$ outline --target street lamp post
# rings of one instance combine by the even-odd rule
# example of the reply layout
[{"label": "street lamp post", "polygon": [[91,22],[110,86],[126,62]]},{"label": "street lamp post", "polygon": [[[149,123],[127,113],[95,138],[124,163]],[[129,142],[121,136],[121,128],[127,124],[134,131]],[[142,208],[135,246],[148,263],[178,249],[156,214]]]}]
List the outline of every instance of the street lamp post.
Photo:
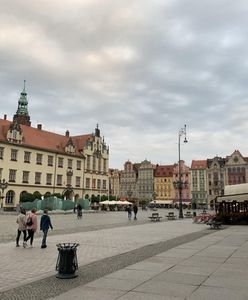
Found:
[{"label": "street lamp post", "polygon": [[184,127],[179,130],[178,139],[178,156],[179,158],[178,163],[179,179],[178,181],[173,183],[175,188],[178,189],[179,193],[179,218],[183,218],[182,200],[182,192],[183,188],[187,187],[187,182],[183,182],[182,179],[182,174],[181,165],[180,161],[181,161],[180,145],[181,141],[181,137],[183,136],[185,137],[184,142],[185,143],[187,143],[186,134],[186,125],[185,123]]},{"label": "street lamp post", "polygon": [[0,182],[1,196],[1,208],[3,208],[4,191],[8,186],[8,182],[4,179],[2,181],[0,178]]}]

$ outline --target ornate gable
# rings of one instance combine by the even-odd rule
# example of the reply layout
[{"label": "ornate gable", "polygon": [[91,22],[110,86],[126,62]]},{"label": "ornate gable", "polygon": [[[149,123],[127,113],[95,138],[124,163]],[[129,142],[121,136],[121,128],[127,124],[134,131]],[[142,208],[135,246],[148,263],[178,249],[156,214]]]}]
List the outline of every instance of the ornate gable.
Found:
[{"label": "ornate gable", "polygon": [[10,124],[7,134],[7,140],[11,143],[16,143],[21,144],[23,139],[23,133],[20,124],[17,123],[17,121],[14,121],[14,122]]},{"label": "ornate gable", "polygon": [[67,142],[66,146],[65,147],[65,152],[68,154],[74,155],[75,153],[75,148],[72,138],[70,137]]},{"label": "ornate gable", "polygon": [[226,165],[228,166],[233,165],[246,165],[247,163],[244,158],[238,150],[235,150],[231,155],[227,157],[227,161]]}]

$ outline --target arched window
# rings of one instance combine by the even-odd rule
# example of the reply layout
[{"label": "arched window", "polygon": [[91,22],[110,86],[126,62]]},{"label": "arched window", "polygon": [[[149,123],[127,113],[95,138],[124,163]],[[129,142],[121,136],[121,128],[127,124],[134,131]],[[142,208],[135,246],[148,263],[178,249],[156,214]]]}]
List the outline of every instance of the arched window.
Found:
[{"label": "arched window", "polygon": [[5,203],[8,204],[13,204],[14,200],[15,193],[13,193],[15,192],[11,190],[7,192],[5,198]]}]

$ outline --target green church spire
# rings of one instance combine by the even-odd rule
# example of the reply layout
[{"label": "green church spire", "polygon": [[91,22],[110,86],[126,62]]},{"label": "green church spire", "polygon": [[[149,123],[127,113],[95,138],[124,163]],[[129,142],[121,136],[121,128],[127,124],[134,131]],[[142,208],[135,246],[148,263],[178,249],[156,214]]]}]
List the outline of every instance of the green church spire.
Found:
[{"label": "green church spire", "polygon": [[24,83],[23,90],[20,95],[20,97],[18,103],[18,108],[16,113],[14,116],[13,121],[17,121],[20,124],[31,126],[30,118],[28,112],[28,103],[26,89],[26,80],[24,80]]},{"label": "green church spire", "polygon": [[24,79],[24,85],[23,90],[20,95],[19,102],[18,100],[18,105],[17,114],[28,115],[28,107],[27,94],[25,90],[26,79],[25,81]]}]

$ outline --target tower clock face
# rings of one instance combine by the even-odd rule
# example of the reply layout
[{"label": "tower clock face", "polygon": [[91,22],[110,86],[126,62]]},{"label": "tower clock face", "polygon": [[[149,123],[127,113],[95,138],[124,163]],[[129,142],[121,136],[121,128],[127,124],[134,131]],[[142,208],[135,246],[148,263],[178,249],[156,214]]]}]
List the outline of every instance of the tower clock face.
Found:
[{"label": "tower clock face", "polygon": [[239,159],[238,158],[236,155],[233,160],[234,160],[235,163],[237,163]]}]

